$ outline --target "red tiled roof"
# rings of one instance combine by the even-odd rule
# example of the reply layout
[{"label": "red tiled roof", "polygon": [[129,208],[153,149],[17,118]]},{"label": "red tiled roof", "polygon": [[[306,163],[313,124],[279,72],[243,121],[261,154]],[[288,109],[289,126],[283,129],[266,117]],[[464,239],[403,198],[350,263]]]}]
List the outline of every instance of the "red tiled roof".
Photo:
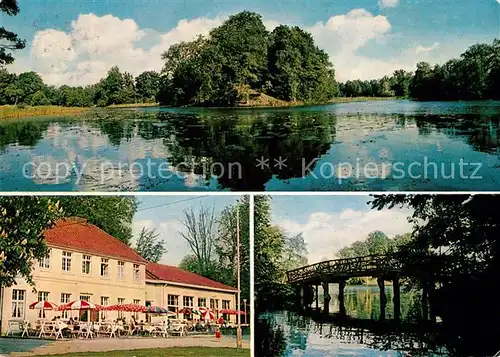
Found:
[{"label": "red tiled roof", "polygon": [[171,282],[198,286],[203,287],[208,287],[214,289],[218,289],[229,290],[237,292],[237,289],[212,280],[188,271],[186,271],[177,267],[149,262],[146,267],[146,278],[152,280],[159,280]]},{"label": "red tiled roof", "polygon": [[79,218],[69,218],[58,221],[55,226],[44,233],[47,245],[88,253],[116,258],[139,263],[146,263],[147,261],[140,256],[136,251],[127,245],[96,226],[88,223],[85,219]]}]

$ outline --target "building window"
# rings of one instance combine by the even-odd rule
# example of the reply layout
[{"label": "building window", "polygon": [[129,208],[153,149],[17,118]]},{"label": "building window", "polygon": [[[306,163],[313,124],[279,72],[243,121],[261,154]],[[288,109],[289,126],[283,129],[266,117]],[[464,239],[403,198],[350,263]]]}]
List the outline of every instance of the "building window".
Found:
[{"label": "building window", "polygon": [[12,317],[15,318],[24,319],[25,315],[25,290],[18,290],[14,289],[12,292]]},{"label": "building window", "polygon": [[101,258],[101,277],[105,277],[105,278],[109,277],[109,259],[103,258]]},{"label": "building window", "polygon": [[[125,304],[125,298],[118,298],[117,301],[118,304],[120,305]],[[123,318],[124,316],[123,311],[118,311],[118,318]]]},{"label": "building window", "polygon": [[[142,304],[141,303],[141,300],[139,299],[134,299],[133,302],[133,304],[138,305]],[[137,312],[136,312],[134,314],[136,321],[139,317],[139,313]]]},{"label": "building window", "polygon": [[62,253],[62,270],[65,271],[71,271],[71,261],[72,253],[64,251]]},{"label": "building window", "polygon": [[51,249],[49,249],[46,256],[40,260],[39,261],[39,266],[40,268],[49,269],[50,267]]},{"label": "building window", "polygon": [[133,267],[133,277],[134,281],[140,282],[140,266],[138,264],[134,264]]},{"label": "building window", "polygon": [[231,309],[231,301],[229,300],[222,300],[222,309]]},{"label": "building window", "polygon": [[125,280],[125,262],[118,261],[118,279],[121,280]]},{"label": "building window", "polygon": [[210,308],[213,310],[217,310],[219,307],[219,300],[215,299],[211,298],[213,299],[210,299]]},{"label": "building window", "polygon": [[90,295],[82,294],[80,296],[80,300],[88,302],[90,302],[91,295],[90,297]]},{"label": "building window", "polygon": [[[84,309],[86,310],[79,310],[79,320],[82,321],[89,321],[89,318],[90,310]],[[90,302],[91,296],[88,294],[80,294],[80,300],[88,302]]]},{"label": "building window", "polygon": [[171,295],[169,294],[167,298],[167,307],[168,311],[172,312],[176,314],[175,318],[179,317],[178,316],[178,310],[179,296],[177,295]]},{"label": "building window", "polygon": [[[190,296],[183,296],[183,308],[193,310],[192,309],[194,305],[194,297]],[[191,312],[191,313],[187,312],[184,313],[184,318],[188,319],[186,320],[190,320],[192,319],[192,310]]]},{"label": "building window", "polygon": [[[61,305],[63,305],[69,303],[71,298],[71,294],[67,293],[61,293]],[[66,310],[62,312],[62,317],[64,318],[68,318],[68,311]]]},{"label": "building window", "polygon": [[[101,296],[101,305],[104,306],[109,306],[109,297]],[[107,313],[104,309],[102,312],[101,310],[101,319],[104,320],[107,318]]]},{"label": "building window", "polygon": [[206,298],[198,298],[198,307],[206,307]]},{"label": "building window", "polygon": [[[49,299],[49,292],[38,291],[38,301],[48,301]],[[41,318],[45,318],[45,310],[43,309],[38,312],[38,317]]]},{"label": "building window", "polygon": [[91,272],[91,256],[87,255],[82,255],[82,273],[85,274],[90,274]]}]

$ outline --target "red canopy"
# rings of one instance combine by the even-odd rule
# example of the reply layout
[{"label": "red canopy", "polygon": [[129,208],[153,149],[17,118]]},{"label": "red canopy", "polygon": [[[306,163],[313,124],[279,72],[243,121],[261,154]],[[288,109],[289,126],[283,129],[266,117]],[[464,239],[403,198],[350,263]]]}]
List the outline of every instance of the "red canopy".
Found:
[{"label": "red canopy", "polygon": [[55,310],[57,309],[57,305],[51,302],[47,301],[38,301],[29,305],[29,309],[49,310]]},{"label": "red canopy", "polygon": [[147,307],[141,305],[133,304],[119,304],[117,305],[113,305],[105,308],[105,310],[110,311],[135,312],[142,312],[144,313],[148,311]]},{"label": "red canopy", "polygon": [[222,309],[218,312],[222,314],[235,315],[246,315],[246,313],[242,311],[238,311],[231,309]]},{"label": "red canopy", "polygon": [[89,302],[82,300],[78,300],[59,306],[57,310],[59,311],[70,310],[84,310],[99,309],[103,308],[99,305],[93,304]]}]

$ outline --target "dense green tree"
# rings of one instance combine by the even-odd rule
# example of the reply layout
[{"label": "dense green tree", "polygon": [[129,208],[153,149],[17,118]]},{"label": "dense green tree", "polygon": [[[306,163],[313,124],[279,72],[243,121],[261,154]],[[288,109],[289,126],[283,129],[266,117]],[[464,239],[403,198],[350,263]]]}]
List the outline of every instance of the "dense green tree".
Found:
[{"label": "dense green tree", "polygon": [[137,201],[135,197],[131,196],[59,196],[58,198],[65,217],[76,216],[86,218],[88,222],[97,226],[116,238],[129,245],[133,236],[132,229],[132,221],[137,209]]},{"label": "dense green tree", "polygon": [[[10,52],[13,51],[23,49],[25,48],[25,41],[20,38],[17,34],[8,30],[2,26],[0,29],[0,68],[15,61],[14,58]],[[19,8],[16,0],[2,0],[0,3],[0,13],[4,13],[10,16],[16,16],[19,12]]]},{"label": "dense green tree", "polygon": [[45,257],[48,251],[43,236],[44,231],[52,227],[57,219],[61,217],[61,209],[57,200],[48,197],[32,196],[17,197],[13,196],[1,196],[0,201],[0,288],[8,287],[14,284],[17,277],[25,278],[32,285],[32,265],[35,261]]},{"label": "dense green tree", "polygon": [[50,101],[45,94],[45,91],[41,90],[39,90],[33,94],[31,98],[31,105],[36,106],[50,105],[51,103]]},{"label": "dense green tree", "polygon": [[159,234],[157,234],[155,229],[149,230],[145,227],[143,227],[137,239],[135,250],[145,259],[152,262],[157,263],[161,260],[162,256],[167,252],[165,245],[165,241],[159,238],[158,240]]},{"label": "dense green tree", "polygon": [[145,71],[135,78],[135,84],[137,95],[140,98],[141,102],[145,102],[147,103],[151,102],[155,102],[158,95],[159,90],[161,82],[161,78],[159,73],[155,71]]},{"label": "dense green tree", "polygon": [[18,77],[14,74],[9,73],[6,69],[1,69],[0,67],[0,105],[9,104],[10,104],[11,100],[10,99],[10,95],[7,94],[6,90],[9,86],[14,85]]},{"label": "dense green tree", "polygon": [[412,73],[404,70],[396,70],[393,74],[391,80],[392,84],[391,88],[394,92],[394,95],[398,97],[408,98],[410,94],[409,88],[413,75]]},{"label": "dense green tree", "polygon": [[15,83],[15,88],[19,91],[20,95],[17,99],[20,103],[30,104],[32,101],[32,97],[36,92],[45,90],[45,86],[41,77],[35,72],[26,72],[20,74],[17,79]]}]

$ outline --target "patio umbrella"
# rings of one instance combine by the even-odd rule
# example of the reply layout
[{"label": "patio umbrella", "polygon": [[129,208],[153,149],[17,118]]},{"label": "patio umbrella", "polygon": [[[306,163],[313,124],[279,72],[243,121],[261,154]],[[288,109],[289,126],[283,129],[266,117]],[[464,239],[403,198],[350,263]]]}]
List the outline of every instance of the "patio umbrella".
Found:
[{"label": "patio umbrella", "polygon": [[98,305],[96,305],[86,301],[82,300],[77,300],[66,304],[62,305],[57,308],[58,311],[71,310],[87,310],[96,309],[96,307],[101,307]]},{"label": "patio umbrella", "polygon": [[112,311],[131,312],[144,312],[142,313],[148,312],[146,307],[141,305],[133,304],[120,304],[116,305],[113,305],[105,308],[106,311]]},{"label": "patio umbrella", "polygon": [[214,320],[215,318],[215,314],[211,309],[205,308],[200,308],[199,310],[201,314],[201,317],[205,320]]},{"label": "patio umbrella", "polygon": [[29,305],[29,309],[48,310],[55,310],[59,307],[57,305],[51,302],[47,301],[38,301]]},{"label": "patio umbrella", "polygon": [[218,312],[222,314],[235,315],[246,315],[246,313],[242,311],[238,311],[231,309],[222,309]]},{"label": "patio umbrella", "polygon": [[146,312],[156,314],[167,314],[168,312],[168,310],[162,307],[156,306],[150,306],[146,308]]},{"label": "patio umbrella", "polygon": [[179,310],[179,313],[184,314],[190,314],[192,313],[192,309],[186,308],[182,308],[184,309]]}]

